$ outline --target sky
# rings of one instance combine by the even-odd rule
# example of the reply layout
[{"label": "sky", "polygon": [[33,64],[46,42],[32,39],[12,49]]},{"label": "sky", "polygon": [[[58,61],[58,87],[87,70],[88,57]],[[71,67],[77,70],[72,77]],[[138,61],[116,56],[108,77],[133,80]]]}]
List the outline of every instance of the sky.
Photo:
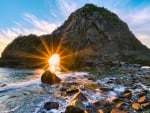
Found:
[{"label": "sky", "polygon": [[20,35],[37,34],[35,35],[49,34],[58,27],[67,19],[69,15],[77,9],[83,6],[87,3],[92,3],[98,6],[108,8],[106,9],[110,10],[118,15],[121,19],[127,23],[130,29],[139,40],[145,45],[150,48],[150,0],[0,0],[0,55],[4,48],[14,39],[18,36]]}]

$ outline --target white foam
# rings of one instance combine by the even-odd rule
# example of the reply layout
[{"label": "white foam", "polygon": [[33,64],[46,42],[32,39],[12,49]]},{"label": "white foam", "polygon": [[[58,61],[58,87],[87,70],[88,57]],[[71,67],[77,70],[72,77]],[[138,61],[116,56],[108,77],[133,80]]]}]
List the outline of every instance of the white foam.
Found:
[{"label": "white foam", "polygon": [[86,73],[88,72],[69,72],[67,73],[61,73],[57,74],[58,77],[64,80],[65,79],[69,77],[80,77],[80,78],[90,74]]},{"label": "white foam", "polygon": [[150,66],[144,66],[140,67],[143,69],[150,69]]},{"label": "white foam", "polygon": [[27,82],[20,82],[12,84],[8,84],[5,86],[1,88],[0,87],[0,92],[13,90],[17,89],[28,86],[38,84],[36,85],[41,84],[41,81],[38,79],[35,80],[31,80]]},{"label": "white foam", "polygon": [[114,87],[114,91],[121,93],[125,91],[126,88],[123,86],[119,85]]}]

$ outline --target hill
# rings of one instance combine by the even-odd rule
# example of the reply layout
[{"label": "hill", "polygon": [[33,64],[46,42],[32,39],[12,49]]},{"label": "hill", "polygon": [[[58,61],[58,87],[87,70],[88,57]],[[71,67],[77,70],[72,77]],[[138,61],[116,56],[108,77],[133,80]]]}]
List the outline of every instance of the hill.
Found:
[{"label": "hill", "polygon": [[47,59],[51,54],[56,52],[61,53],[61,65],[69,68],[74,67],[76,68],[101,66],[101,64],[112,65],[112,62],[120,61],[124,61],[132,63],[136,63],[144,65],[150,65],[150,50],[139,41],[129,29],[126,23],[121,20],[117,15],[110,11],[102,7],[98,7],[92,4],[86,4],[86,5],[72,13],[69,17],[64,23],[64,24],[57,29],[51,34],[40,36],[31,35],[27,36],[20,36],[11,43],[6,47],[2,54],[1,61],[1,65],[4,66],[33,68],[38,67],[47,68]]}]

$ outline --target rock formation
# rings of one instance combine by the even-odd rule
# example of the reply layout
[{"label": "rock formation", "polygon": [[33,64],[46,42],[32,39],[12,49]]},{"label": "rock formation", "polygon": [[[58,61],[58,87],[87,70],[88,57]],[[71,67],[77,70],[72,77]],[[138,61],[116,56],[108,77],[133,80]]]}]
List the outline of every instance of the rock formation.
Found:
[{"label": "rock formation", "polygon": [[[62,60],[66,62],[68,67],[83,67],[87,66],[94,67],[101,61],[106,57],[110,57],[110,61],[116,60],[120,60],[125,61],[132,63],[138,63],[144,65],[150,65],[150,49],[143,45],[141,43],[134,35],[129,29],[126,23],[121,20],[117,15],[110,11],[102,7],[98,7],[92,4],[86,4],[85,6],[79,9],[72,13],[62,26],[61,26],[49,35],[37,36],[32,35],[26,36],[22,36],[16,39],[11,43],[7,46],[3,52],[1,60],[1,65],[5,66],[9,66],[16,67],[14,66],[25,67],[36,67],[32,64],[38,63],[38,67],[43,67],[47,62],[41,63],[43,59],[37,59],[44,56],[44,52],[48,54],[47,49],[55,51],[57,47],[61,45],[60,51],[64,51],[63,55],[67,55],[71,57]],[[44,49],[46,44],[48,48]],[[38,56],[36,58],[31,56]],[[104,63],[106,62],[101,62]]]}]

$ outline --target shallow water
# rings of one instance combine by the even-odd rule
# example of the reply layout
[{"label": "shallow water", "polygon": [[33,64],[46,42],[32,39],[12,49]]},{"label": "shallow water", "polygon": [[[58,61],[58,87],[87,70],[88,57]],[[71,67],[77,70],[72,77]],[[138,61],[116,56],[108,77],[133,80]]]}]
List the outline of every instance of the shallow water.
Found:
[{"label": "shallow water", "polygon": [[39,93],[43,90],[40,84],[41,84],[40,80],[40,76],[42,72],[42,70],[36,70],[20,69],[4,68],[0,68],[0,113],[31,113],[35,111],[40,102],[44,100],[44,95],[42,95]]},{"label": "shallow water", "polygon": [[[0,113],[40,113],[42,112],[44,103],[48,101],[55,101],[59,102],[60,105],[59,110],[52,110],[49,112],[54,113],[59,113],[64,111],[66,106],[67,106],[69,98],[68,99],[58,98],[57,99],[58,94],[57,93],[57,89],[59,90],[60,87],[62,87],[62,85],[58,85],[46,86],[41,83],[40,79],[41,75],[43,72],[43,70],[30,70],[26,69],[0,68]],[[68,79],[73,76],[79,77],[80,78],[76,80],[80,82],[83,77],[81,77],[85,75],[88,73],[79,72],[81,73],[61,73],[57,75],[64,81]]]}]

